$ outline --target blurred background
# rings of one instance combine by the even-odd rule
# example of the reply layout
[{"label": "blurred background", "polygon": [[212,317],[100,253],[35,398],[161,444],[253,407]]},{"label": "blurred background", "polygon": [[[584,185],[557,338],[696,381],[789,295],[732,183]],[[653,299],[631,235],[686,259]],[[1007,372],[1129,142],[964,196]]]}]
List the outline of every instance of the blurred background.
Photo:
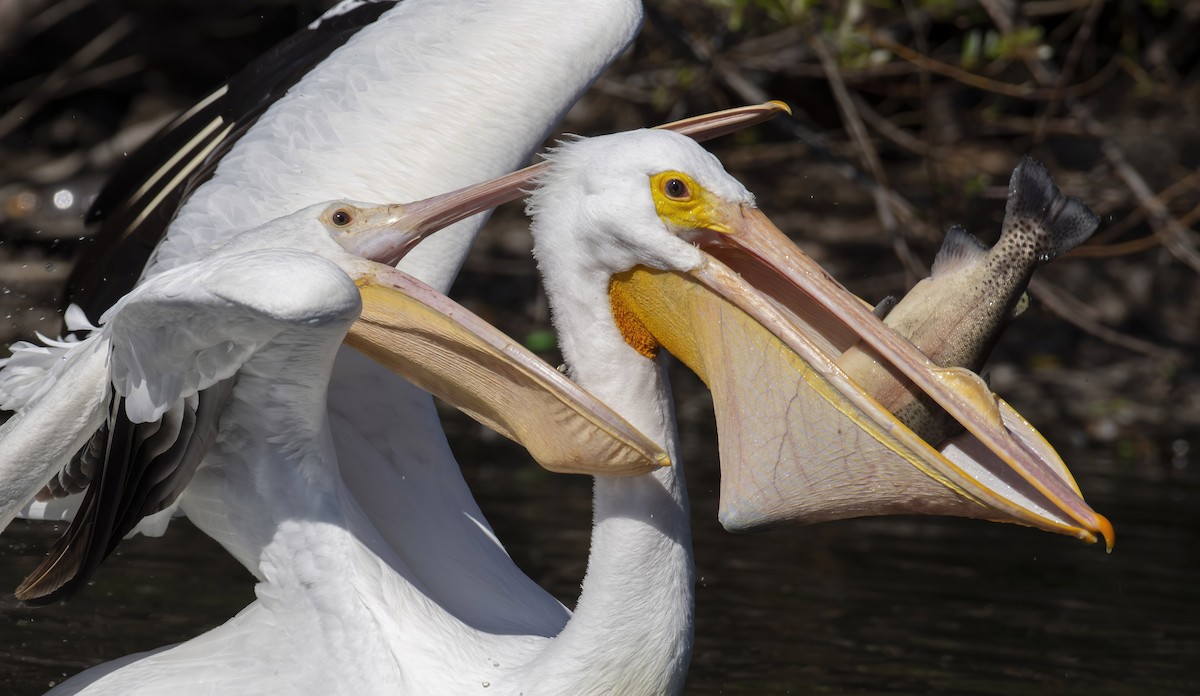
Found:
[{"label": "blurred background", "polygon": [[[1092,242],[1039,271],[1030,290],[1034,306],[1009,328],[987,368],[993,388],[1026,415],[1062,453],[1092,505],[1115,523],[1119,540],[1114,553],[1030,530],[970,521],[905,518],[862,520],[741,538],[724,533],[715,521],[716,451],[708,392],[684,370],[674,376],[694,514],[698,577],[697,641],[687,693],[1200,694],[1200,549],[1200,438],[1200,234],[1200,2],[1161,0],[926,0],[816,3],[797,0],[650,0],[641,38],[569,114],[562,131],[588,135],[640,127],[743,103],[782,98],[796,114],[710,145],[779,226],[853,291],[873,303],[924,278],[949,224],[962,224],[990,245],[998,236],[1009,174],[1024,153],[1044,161],[1065,193],[1082,198],[1104,221]],[[110,171],[163,123],[332,3],[320,1],[0,0],[0,344],[59,332],[62,290],[76,256],[90,241],[81,215]],[[0,693],[33,694],[91,664],[189,637],[226,619],[253,598],[250,576],[186,523],[176,523],[164,539],[127,541],[83,595],[65,605],[33,610],[0,596]],[[449,411],[446,427],[483,508],[519,565],[570,606],[576,600],[590,532],[590,481],[547,474],[529,464],[522,451]],[[451,295],[557,364],[545,300],[539,290],[523,213],[517,204],[496,213]],[[9,593],[62,530],[18,522],[0,540],[0,588]]]}]

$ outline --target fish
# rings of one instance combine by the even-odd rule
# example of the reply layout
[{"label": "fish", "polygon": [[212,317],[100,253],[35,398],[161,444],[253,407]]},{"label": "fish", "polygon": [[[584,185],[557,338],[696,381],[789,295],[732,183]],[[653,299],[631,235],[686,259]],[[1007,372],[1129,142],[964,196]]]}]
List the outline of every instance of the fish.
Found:
[{"label": "fish", "polygon": [[[885,324],[904,336],[941,367],[960,367],[979,372],[1004,329],[1030,304],[1026,289],[1035,270],[1090,238],[1099,225],[1099,217],[1079,199],[1062,195],[1047,169],[1027,155],[1012,172],[1000,238],[990,249],[962,227],[952,225],[932,265],[930,277],[921,280],[898,302],[888,298],[875,309]],[[858,342],[836,360],[841,369],[916,434],[935,446],[961,429],[941,408],[903,376],[885,366],[871,349]]]}]

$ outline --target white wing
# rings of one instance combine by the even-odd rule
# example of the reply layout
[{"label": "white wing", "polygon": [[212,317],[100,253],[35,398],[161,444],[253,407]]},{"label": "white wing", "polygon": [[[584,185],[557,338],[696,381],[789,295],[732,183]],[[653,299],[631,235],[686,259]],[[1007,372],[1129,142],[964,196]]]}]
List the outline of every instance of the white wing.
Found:
[{"label": "white wing", "polygon": [[[107,374],[108,342],[100,337],[92,337],[59,354],[51,354],[51,364],[20,376],[29,380],[29,387],[39,392],[0,428],[0,530],[4,529],[17,513],[86,443],[103,422],[109,389]],[[0,372],[0,377],[10,383],[17,378],[11,371],[22,368],[33,369],[18,359],[21,353],[15,353]]]},{"label": "white wing", "polygon": [[[203,260],[157,275],[130,293],[102,317],[101,328],[84,341],[66,348],[60,362],[44,373],[37,398],[29,400],[0,433],[0,522],[4,525],[83,449],[100,452],[88,477],[88,491],[70,527],[47,560],[18,591],[19,598],[34,602],[53,601],[86,579],[121,538],[144,517],[170,507],[215,438],[219,415],[233,383],[230,379],[258,351],[287,332],[289,343],[321,342],[332,352],[362,308],[358,290],[348,276],[332,262],[308,252],[268,249]],[[101,438],[104,446],[94,446],[93,438]]]},{"label": "white wing", "polygon": [[310,329],[333,322],[349,326],[362,307],[354,283],[334,263],[314,254],[278,249],[265,249],[193,263],[156,276],[123,298],[103,318],[104,329],[111,335],[113,347],[111,378],[119,393],[126,398],[126,409],[134,423],[158,419],[177,399],[193,394],[233,375],[250,355],[284,331],[299,327]]}]

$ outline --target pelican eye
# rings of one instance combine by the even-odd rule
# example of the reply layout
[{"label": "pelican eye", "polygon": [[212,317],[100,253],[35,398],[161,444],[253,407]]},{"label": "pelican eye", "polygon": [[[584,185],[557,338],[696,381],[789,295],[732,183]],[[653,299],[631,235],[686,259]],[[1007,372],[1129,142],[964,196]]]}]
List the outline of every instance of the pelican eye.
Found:
[{"label": "pelican eye", "polygon": [[338,227],[344,227],[348,225],[353,221],[353,217],[349,211],[344,208],[339,208],[332,213],[330,217],[333,224]]},{"label": "pelican eye", "polygon": [[676,200],[685,200],[690,197],[690,191],[686,182],[679,178],[672,177],[663,182],[662,189],[665,195],[670,198]]},{"label": "pelican eye", "polygon": [[721,201],[710,193],[698,182],[686,173],[678,170],[668,170],[650,176],[650,191],[658,216],[672,228],[679,229],[710,229],[716,231],[725,226],[722,222]]}]

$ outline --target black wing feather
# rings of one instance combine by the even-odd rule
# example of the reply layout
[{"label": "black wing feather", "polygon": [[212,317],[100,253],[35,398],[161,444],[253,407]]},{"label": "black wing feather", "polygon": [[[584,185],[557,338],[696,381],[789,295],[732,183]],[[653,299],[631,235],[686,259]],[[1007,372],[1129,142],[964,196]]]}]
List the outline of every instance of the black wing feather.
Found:
[{"label": "black wing feather", "polygon": [[199,393],[194,407],[183,400],[160,420],[152,423],[133,424],[125,417],[122,397],[115,396],[108,421],[83,449],[90,450],[98,437],[105,440],[106,456],[66,532],[56,542],[47,558],[15,591],[16,597],[30,605],[38,606],[69,598],[86,584],[123,538],[146,516],[161,511],[174,502],[190,480],[199,463],[215,441],[221,413],[231,393],[235,378],[229,378]]},{"label": "black wing feather", "polygon": [[116,505],[103,505],[104,499],[113,499],[124,483],[136,434],[136,426],[127,419],[118,419],[115,415],[124,411],[122,398],[114,394],[110,408],[109,429],[105,462],[84,495],[82,502],[66,532],[55,543],[48,557],[14,592],[17,598],[32,606],[41,606],[71,596],[86,583],[105,556],[94,552],[102,545],[106,546],[116,514]]},{"label": "black wing feather", "polygon": [[98,194],[86,219],[102,224],[76,266],[68,285],[70,301],[80,305],[89,317],[99,316],[135,285],[151,253],[165,235],[168,225],[193,191],[211,177],[221,159],[270,106],[333,51],[398,2],[372,2],[322,21],[316,26],[293,35],[244,68],[191,109],[168,124],[126,160]]}]

